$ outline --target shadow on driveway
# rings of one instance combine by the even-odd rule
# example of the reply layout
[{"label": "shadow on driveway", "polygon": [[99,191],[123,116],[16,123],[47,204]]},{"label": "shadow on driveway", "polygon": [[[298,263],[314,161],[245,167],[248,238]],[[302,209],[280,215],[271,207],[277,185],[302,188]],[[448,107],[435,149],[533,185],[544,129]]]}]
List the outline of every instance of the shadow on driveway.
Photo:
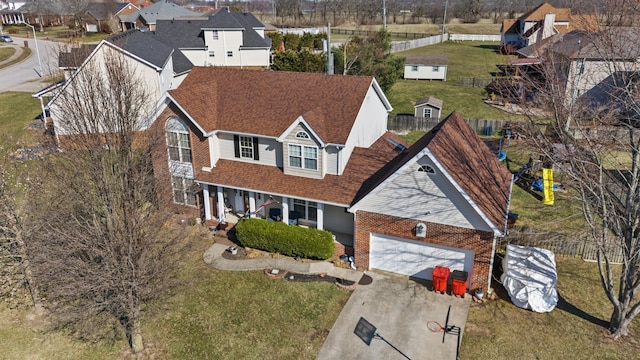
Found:
[{"label": "shadow on driveway", "polygon": [[[463,299],[430,291],[426,286],[405,278],[390,277],[376,273],[367,272],[373,279],[372,285],[358,286],[349,299],[332,328],[317,358],[321,360],[376,359],[456,359],[458,340],[461,341],[472,295],[468,295]],[[443,332],[432,332],[427,327],[427,322],[432,320],[444,325],[449,311],[449,326],[455,327],[452,332],[445,335],[443,340]]]}]

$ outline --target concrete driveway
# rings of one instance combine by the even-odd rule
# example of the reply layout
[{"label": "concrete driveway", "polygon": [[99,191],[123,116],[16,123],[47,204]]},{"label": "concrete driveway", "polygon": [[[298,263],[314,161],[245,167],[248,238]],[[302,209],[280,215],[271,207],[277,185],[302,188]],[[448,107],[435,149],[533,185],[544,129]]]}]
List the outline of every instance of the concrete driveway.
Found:
[{"label": "concrete driveway", "polygon": [[[458,336],[455,332],[459,329],[460,341],[461,341],[472,295],[466,295],[464,299],[429,291],[426,286],[407,279],[368,272],[373,279],[371,284],[358,286],[343,309],[331,330],[317,358],[321,360],[376,359],[440,359],[455,360],[457,353]],[[443,325],[450,306],[449,325],[458,327],[446,335],[443,344],[443,332],[431,332],[427,327],[427,321],[434,320]],[[368,345],[362,340],[365,336],[357,336],[354,331],[359,323],[361,331],[367,328],[361,318],[377,328],[376,335]]]}]

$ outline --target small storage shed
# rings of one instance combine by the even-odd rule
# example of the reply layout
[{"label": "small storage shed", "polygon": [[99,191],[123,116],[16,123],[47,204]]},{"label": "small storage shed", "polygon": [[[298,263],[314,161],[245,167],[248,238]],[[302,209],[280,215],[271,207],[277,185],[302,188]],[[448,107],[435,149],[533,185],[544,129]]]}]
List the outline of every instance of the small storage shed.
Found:
[{"label": "small storage shed", "polygon": [[448,64],[448,57],[445,55],[410,55],[405,58],[404,75],[405,80],[406,79],[437,80],[446,81],[447,68]]},{"label": "small storage shed", "polygon": [[415,106],[414,105],[415,112],[414,116],[417,118],[432,118],[439,119],[441,116],[441,112],[443,104],[442,100],[441,100],[431,96],[417,100]]}]

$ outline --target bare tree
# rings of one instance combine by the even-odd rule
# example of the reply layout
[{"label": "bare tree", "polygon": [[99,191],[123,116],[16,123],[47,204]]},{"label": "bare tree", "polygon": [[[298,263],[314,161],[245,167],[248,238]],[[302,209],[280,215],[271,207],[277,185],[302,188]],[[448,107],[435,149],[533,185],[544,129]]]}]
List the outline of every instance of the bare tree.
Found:
[{"label": "bare tree", "polygon": [[28,239],[34,226],[39,226],[28,221],[29,213],[24,198],[30,194],[23,193],[27,190],[24,185],[23,172],[17,164],[12,164],[5,160],[0,165],[0,297],[11,297],[14,292],[25,287],[30,293],[35,315],[44,315],[44,306],[34,278],[25,244],[25,238]]},{"label": "bare tree", "polygon": [[[613,307],[608,330],[615,339],[628,335],[630,322],[640,313],[640,300],[636,295],[640,286],[640,70],[634,62],[623,60],[639,56],[637,49],[628,46],[630,40],[639,35],[631,29],[612,28],[597,34],[585,35],[578,41],[569,37],[564,40],[580,47],[577,52],[580,56],[568,58],[565,51],[555,52],[553,47],[541,56],[546,60],[539,69],[547,82],[540,82],[529,79],[528,84],[541,84],[534,93],[534,98],[521,105],[527,106],[535,102],[546,111],[549,117],[546,132],[534,126],[530,138],[537,151],[563,175],[579,197],[590,237],[597,247],[597,260],[602,288]],[[621,251],[623,261],[619,274],[612,264],[612,254]]]},{"label": "bare tree", "polygon": [[48,307],[58,325],[72,328],[81,337],[110,336],[124,332],[134,353],[144,350],[141,327],[143,305],[158,297],[170,283],[177,242],[167,229],[167,214],[161,210],[162,200],[157,194],[152,168],[152,151],[164,141],[162,133],[155,131],[147,116],[154,109],[144,81],[126,57],[113,50],[100,59],[93,58],[85,63],[55,100],[51,110],[55,114],[62,152],[44,164],[43,184],[31,200],[39,207],[32,220],[45,225],[35,232],[27,245],[33,260],[34,272],[41,283]]}]

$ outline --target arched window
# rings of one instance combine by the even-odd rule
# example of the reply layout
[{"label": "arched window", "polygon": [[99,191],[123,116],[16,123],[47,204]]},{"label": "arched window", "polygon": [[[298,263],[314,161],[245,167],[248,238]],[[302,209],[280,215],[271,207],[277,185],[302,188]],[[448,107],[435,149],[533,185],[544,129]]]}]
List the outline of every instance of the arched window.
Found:
[{"label": "arched window", "polygon": [[429,165],[420,165],[418,169],[416,170],[419,172],[424,172],[430,174],[435,174],[435,172],[434,168]]},{"label": "arched window", "polygon": [[307,132],[303,131],[298,131],[300,132],[297,132],[295,137],[297,138],[304,139],[308,139],[310,138]]},{"label": "arched window", "polygon": [[170,161],[176,161],[180,162],[191,163],[192,161],[190,149],[190,143],[188,129],[185,123],[180,119],[176,117],[172,117],[167,120],[165,128],[169,157]]}]

